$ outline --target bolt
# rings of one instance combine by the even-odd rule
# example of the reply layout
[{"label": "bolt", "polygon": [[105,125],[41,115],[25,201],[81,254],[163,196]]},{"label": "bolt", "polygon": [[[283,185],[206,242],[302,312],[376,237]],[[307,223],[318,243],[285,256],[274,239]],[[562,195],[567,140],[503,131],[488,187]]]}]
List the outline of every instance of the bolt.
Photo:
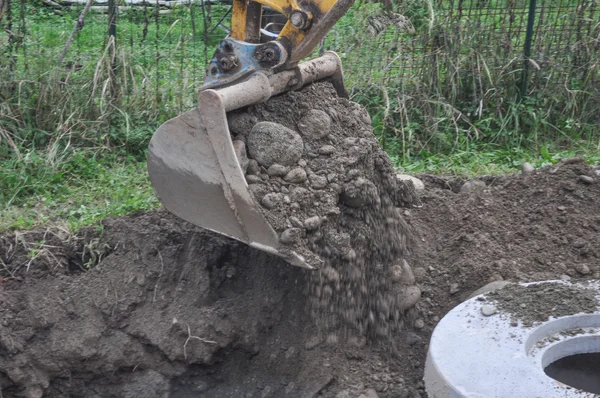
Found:
[{"label": "bolt", "polygon": [[301,11],[294,11],[290,16],[290,21],[292,25],[293,26],[297,29],[305,29],[308,25],[309,20],[309,16],[305,12]]},{"label": "bolt", "polygon": [[266,48],[263,54],[263,59],[267,61],[270,61],[274,59],[276,54],[273,48]]},{"label": "bolt", "polygon": [[237,64],[238,58],[234,55],[230,54],[221,58],[219,61],[219,63],[221,67],[225,72],[229,71],[234,68]]}]

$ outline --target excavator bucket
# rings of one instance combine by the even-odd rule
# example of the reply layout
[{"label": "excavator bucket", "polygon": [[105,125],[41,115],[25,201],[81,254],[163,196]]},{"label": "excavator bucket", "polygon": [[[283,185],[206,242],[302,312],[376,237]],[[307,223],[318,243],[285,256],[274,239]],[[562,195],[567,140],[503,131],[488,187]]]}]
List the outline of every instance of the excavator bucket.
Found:
[{"label": "excavator bucket", "polygon": [[271,97],[292,89],[298,89],[310,83],[327,78],[331,80],[340,96],[346,96],[340,59],[334,52],[327,52],[323,56],[301,64],[294,69],[269,75],[259,72],[252,74],[247,80],[228,87],[201,91],[199,95],[198,107],[168,121],[159,127],[151,139],[148,156],[148,169],[151,182],[157,196],[165,207],[180,218],[199,226],[245,243],[252,247],[283,258],[290,264],[311,269],[319,265],[288,249],[284,254],[278,236],[261,211],[260,205],[252,197],[235,153],[227,122],[226,112],[268,100]]}]

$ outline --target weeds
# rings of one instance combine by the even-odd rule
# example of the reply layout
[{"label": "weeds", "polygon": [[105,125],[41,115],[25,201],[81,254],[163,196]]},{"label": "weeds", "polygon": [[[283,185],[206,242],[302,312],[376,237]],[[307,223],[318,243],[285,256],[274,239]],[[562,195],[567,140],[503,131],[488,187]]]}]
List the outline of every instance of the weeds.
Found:
[{"label": "weeds", "polygon": [[[598,10],[585,2],[578,8],[563,0],[555,0],[539,10],[528,95],[523,101],[519,96],[522,56],[522,33],[526,8],[512,1],[507,4],[494,0],[467,4],[459,0],[427,1],[408,0],[396,5],[397,15],[382,12],[377,3],[358,3],[338,23],[319,50],[333,49],[341,55],[351,97],[369,109],[376,135],[397,166],[409,172],[493,174],[516,170],[525,159],[540,167],[576,153],[596,163],[600,149],[600,46],[600,26],[596,22]],[[215,5],[204,10],[195,1],[164,16],[157,7],[146,6],[120,13],[116,41],[106,39],[106,16],[89,12],[83,28],[76,30],[67,53],[63,52],[83,7],[64,8],[58,13],[34,1],[13,6],[0,23],[0,231],[25,229],[45,223],[62,223],[69,231],[97,223],[104,217],[157,208],[158,202],[146,178],[145,155],[150,136],[162,122],[196,105],[196,91],[203,79],[204,67],[223,33],[216,25],[228,8]],[[93,243],[85,256],[97,257]],[[44,250],[32,247],[34,257]]]}]

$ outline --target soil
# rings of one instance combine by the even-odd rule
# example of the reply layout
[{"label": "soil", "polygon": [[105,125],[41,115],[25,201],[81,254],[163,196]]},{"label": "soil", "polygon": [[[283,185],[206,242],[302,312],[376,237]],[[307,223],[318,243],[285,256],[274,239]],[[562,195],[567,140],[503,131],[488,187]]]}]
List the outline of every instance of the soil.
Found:
[{"label": "soil", "polygon": [[421,299],[396,331],[384,338],[335,339],[312,316],[311,288],[316,273],[286,264],[281,260],[183,222],[163,210],[106,220],[101,230],[81,231],[76,238],[56,229],[12,233],[0,237],[0,379],[2,397],[336,397],[424,397],[423,372],[428,340],[435,325],[446,313],[475,290],[492,281],[586,280],[600,278],[600,177],[579,159],[571,159],[531,174],[483,178],[485,189],[461,193],[457,177],[419,176],[427,187],[419,195],[419,204],[401,209],[412,243],[403,254],[422,293]]},{"label": "soil", "polygon": [[572,286],[567,284],[547,283],[540,283],[525,286],[516,284],[512,284],[488,294],[484,297],[488,299],[499,309],[511,315],[513,321],[521,320],[525,326],[530,326],[536,323],[547,321],[550,317],[562,317],[580,312],[585,313],[593,313],[597,311],[598,305],[595,289],[589,289],[579,286]]},{"label": "soil", "polygon": [[[237,111],[229,117],[234,128],[233,141],[247,144],[249,163],[255,161],[261,168],[250,167],[248,171],[249,188],[265,217],[280,236],[284,252],[293,251],[303,256],[308,263],[321,270],[315,273],[309,287],[313,315],[321,331],[328,334],[329,340],[360,341],[369,336],[388,338],[402,326],[408,312],[420,298],[420,290],[415,285],[410,266],[404,261],[409,235],[400,208],[411,207],[419,203],[413,187],[398,179],[392,163],[376,140],[367,111],[358,104],[337,96],[335,89],[329,82],[318,82],[298,91],[292,91],[261,104]],[[249,121],[241,126],[234,121]],[[249,178],[259,175],[260,179]]]}]

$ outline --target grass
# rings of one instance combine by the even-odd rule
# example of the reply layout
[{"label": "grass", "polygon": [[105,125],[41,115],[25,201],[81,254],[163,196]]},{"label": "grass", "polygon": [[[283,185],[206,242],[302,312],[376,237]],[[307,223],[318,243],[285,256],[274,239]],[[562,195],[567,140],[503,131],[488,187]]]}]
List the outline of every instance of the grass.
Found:
[{"label": "grass", "polygon": [[[84,149],[75,151],[56,165],[49,165],[44,153],[32,152],[23,155],[21,160],[0,163],[1,212],[0,233],[12,230],[23,230],[48,224],[60,224],[72,231],[78,231],[81,227],[96,225],[107,216],[119,216],[154,209],[160,206],[148,180],[145,162],[132,157],[111,155],[99,157],[96,152]],[[530,162],[537,168],[557,163],[562,158],[581,156],[590,164],[600,164],[600,151],[581,149],[556,150],[548,147],[538,152],[518,148],[511,149],[485,144],[449,154],[421,153],[413,159],[404,162],[394,158],[399,171],[415,174],[427,173],[468,176],[509,174],[518,172],[523,162]]]},{"label": "grass", "polygon": [[23,155],[21,160],[5,161],[0,164],[0,186],[2,193],[0,197],[1,208],[0,231],[28,229],[50,223],[66,224],[69,230],[76,231],[82,227],[96,224],[107,216],[116,216],[149,210],[158,207],[159,203],[149,183],[145,162],[129,157],[108,156],[98,157],[96,152],[84,149],[75,151],[55,165],[49,164],[47,156],[41,152],[33,151]]},{"label": "grass", "polygon": [[496,175],[511,174],[519,171],[524,162],[530,162],[535,168],[540,168],[555,164],[562,159],[580,156],[590,165],[600,164],[600,152],[595,149],[552,149],[544,148],[538,152],[517,148],[508,148],[491,145],[482,145],[463,150],[458,150],[450,154],[439,154],[423,153],[408,162],[398,162],[398,170],[408,173],[429,173],[447,175],[457,175],[471,177],[481,175]]},{"label": "grass", "polygon": [[[398,169],[410,173],[427,173],[472,175],[516,173],[525,160],[540,168],[564,157],[581,156],[590,163],[600,163],[599,90],[596,38],[599,31],[587,22],[595,20],[595,8],[576,9],[562,0],[554,0],[540,11],[534,47],[547,63],[533,69],[528,99],[518,99],[522,67],[520,30],[527,1],[516,1],[516,20],[507,24],[508,13],[497,13],[499,0],[469,3],[450,0],[435,3],[408,0],[396,5],[398,11],[410,18],[416,32],[376,23],[382,12],[378,4],[358,2],[330,33],[324,46],[340,53],[352,99],[367,107],[372,117],[374,130]],[[97,224],[101,219],[159,207],[146,175],[145,152],[152,133],[162,122],[196,105],[196,88],[202,83],[204,66],[223,34],[215,25],[227,8],[214,6],[208,16],[198,4],[177,8],[169,15],[160,15],[152,5],[119,14],[116,47],[106,40],[106,15],[89,13],[62,66],[56,62],[81,8],[63,9],[59,14],[35,1],[13,3],[10,42],[5,17],[0,26],[0,233],[58,223],[71,230]],[[567,28],[580,24],[585,35],[580,38]],[[584,52],[572,51],[574,40]],[[459,14],[469,13],[468,21],[459,19]],[[562,5],[559,19],[556,5]]]}]

